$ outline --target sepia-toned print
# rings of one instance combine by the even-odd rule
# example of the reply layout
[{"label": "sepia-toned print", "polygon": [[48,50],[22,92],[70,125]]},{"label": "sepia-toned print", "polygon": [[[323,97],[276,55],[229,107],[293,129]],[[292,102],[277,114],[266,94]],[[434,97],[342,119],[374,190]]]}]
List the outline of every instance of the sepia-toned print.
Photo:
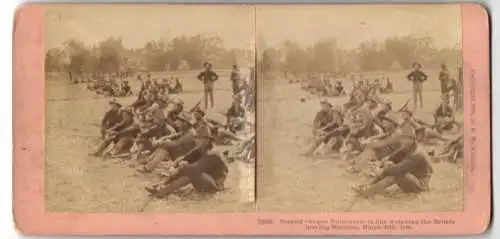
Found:
[{"label": "sepia-toned print", "polygon": [[419,212],[462,211],[464,203],[463,168],[463,86],[460,6],[454,5],[377,5],[333,6],[261,6],[257,7],[258,103],[258,207],[263,211],[310,212],[357,212],[392,211]]},{"label": "sepia-toned print", "polygon": [[159,212],[163,211],[194,212],[213,211],[217,212],[254,210],[255,115],[254,8],[242,6],[158,6],[96,5],[64,6],[45,6],[45,60],[46,108],[45,209],[50,212]]}]

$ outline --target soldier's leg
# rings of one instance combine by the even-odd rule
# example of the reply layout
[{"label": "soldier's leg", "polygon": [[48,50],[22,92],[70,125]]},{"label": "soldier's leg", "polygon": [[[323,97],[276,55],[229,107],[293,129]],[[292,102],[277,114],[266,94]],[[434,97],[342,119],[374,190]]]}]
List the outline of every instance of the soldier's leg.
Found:
[{"label": "soldier's leg", "polygon": [[417,90],[417,86],[418,88],[417,83],[413,83],[413,101],[414,111],[417,107],[417,91],[418,89]]},{"label": "soldier's leg", "polygon": [[204,103],[205,109],[208,109],[208,94],[209,94],[208,90],[207,85],[205,85],[204,92]]},{"label": "soldier's leg", "polygon": [[170,156],[167,150],[163,149],[161,149],[157,151],[157,152],[151,160],[144,166],[143,171],[148,172],[150,172],[154,170],[157,165],[161,162],[166,161],[170,159]]},{"label": "soldier's leg", "polygon": [[210,107],[213,108],[214,106],[214,90],[211,86],[209,93],[210,95],[209,94],[210,98]]},{"label": "soldier's leg", "polygon": [[146,190],[152,194],[157,197],[164,197],[190,184],[190,178],[186,176],[182,176],[168,183],[167,185],[161,186],[159,188],[151,187],[146,187]]},{"label": "soldier's leg", "polygon": [[121,137],[110,152],[111,155],[115,155],[119,154],[128,149],[132,146],[133,142],[133,138],[130,136],[123,136],[125,137]]},{"label": "soldier's leg", "polygon": [[180,169],[180,174],[188,177],[189,178],[191,183],[197,192],[205,192],[212,193],[217,191],[218,189],[217,184],[214,178],[213,178],[208,174],[203,172],[202,164],[194,163]]},{"label": "soldier's leg", "polygon": [[144,150],[144,144],[140,142],[136,142],[136,147],[134,152],[131,152],[132,156],[132,160],[137,161],[138,161],[141,155],[143,150]]},{"label": "soldier's leg", "polygon": [[418,84],[419,88],[418,86],[418,91],[420,103],[420,108],[424,107],[423,106],[423,84],[421,83]]},{"label": "soldier's leg", "polygon": [[136,161],[138,161],[138,163],[142,164],[146,164],[155,158],[158,153],[164,149],[155,149],[148,157],[144,158],[140,158]]},{"label": "soldier's leg", "polygon": [[95,152],[90,155],[97,156],[101,156],[102,154],[108,147],[112,142],[112,140],[110,139],[104,139],[98,146]]},{"label": "soldier's leg", "polygon": [[305,156],[312,156],[315,150],[321,145],[323,141],[322,139],[314,138],[313,143],[306,152],[305,152],[300,155]]},{"label": "soldier's leg", "polygon": [[402,191],[406,193],[416,193],[421,192],[427,189],[427,185],[423,182],[413,175],[409,173],[405,173],[405,174],[397,176],[394,177],[395,181],[395,182]]},{"label": "soldier's leg", "polygon": [[362,189],[355,189],[359,194],[359,195],[363,197],[367,197],[367,198],[375,195],[381,192],[387,188],[395,184],[396,182],[395,178],[390,176],[386,176],[388,177],[385,177],[379,181],[373,184],[366,186],[366,188]]}]

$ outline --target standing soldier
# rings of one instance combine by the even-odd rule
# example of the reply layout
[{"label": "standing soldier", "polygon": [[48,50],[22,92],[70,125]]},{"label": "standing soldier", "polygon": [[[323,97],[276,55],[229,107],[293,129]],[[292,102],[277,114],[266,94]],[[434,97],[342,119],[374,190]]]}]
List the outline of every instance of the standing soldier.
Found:
[{"label": "standing soldier", "polygon": [[441,94],[445,94],[448,93],[448,86],[450,77],[450,73],[445,63],[442,63],[441,68],[439,75],[440,84]]},{"label": "standing soldier", "polygon": [[205,70],[199,73],[197,77],[197,79],[204,83],[204,95],[205,109],[209,108],[208,107],[208,100],[210,96],[210,104],[212,109],[214,106],[214,98],[213,94],[214,82],[218,80],[218,76],[215,72],[211,70],[212,66],[210,63],[205,63],[204,66]]},{"label": "standing soldier", "polygon": [[421,64],[417,63],[414,63],[413,66],[414,71],[411,72],[407,77],[408,80],[412,82],[413,86],[413,93],[414,109],[418,108],[417,107],[418,102],[420,102],[420,108],[424,107],[423,106],[423,97],[422,93],[423,89],[423,84],[427,79],[427,75],[421,71]]}]

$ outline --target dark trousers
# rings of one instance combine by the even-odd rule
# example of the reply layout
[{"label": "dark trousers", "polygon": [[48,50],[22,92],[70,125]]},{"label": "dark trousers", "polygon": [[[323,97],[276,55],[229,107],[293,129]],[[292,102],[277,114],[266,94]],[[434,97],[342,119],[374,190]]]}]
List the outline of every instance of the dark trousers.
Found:
[{"label": "dark trousers", "polygon": [[413,82],[413,97],[414,109],[416,109],[418,104],[419,104],[421,109],[423,106],[423,93],[422,95],[423,87],[423,83],[421,82]]},{"label": "dark trousers", "polygon": [[440,85],[441,93],[444,94],[448,93],[448,86],[447,81],[443,80],[441,80]]},{"label": "dark trousers", "polygon": [[208,102],[210,99],[210,108],[213,108],[214,106],[214,100],[213,89],[213,85],[211,84],[205,84],[204,89],[204,101],[205,109],[209,108],[208,107]]},{"label": "dark trousers", "polygon": [[239,87],[238,83],[234,81],[233,83],[232,81],[232,89],[233,95],[235,95],[239,93]]}]

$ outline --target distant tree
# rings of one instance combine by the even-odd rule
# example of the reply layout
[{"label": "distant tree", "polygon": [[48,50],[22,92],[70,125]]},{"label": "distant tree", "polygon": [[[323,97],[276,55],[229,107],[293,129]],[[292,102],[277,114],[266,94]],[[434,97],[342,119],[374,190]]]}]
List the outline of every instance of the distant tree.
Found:
[{"label": "distant tree", "polygon": [[64,49],[65,53],[68,57],[69,60],[66,69],[68,71],[73,75],[82,75],[85,69],[85,65],[86,65],[88,61],[92,61],[92,57],[91,52],[84,44],[85,43],[75,40],[69,40],[64,43]]},{"label": "distant tree", "polygon": [[100,53],[98,59],[98,67],[100,72],[112,73],[113,72],[119,72],[122,68],[122,61],[123,61],[122,57],[126,51],[124,47],[123,48],[123,43],[121,38],[108,38],[108,39],[100,43],[99,46]]},{"label": "distant tree", "polygon": [[291,41],[285,41],[283,46],[284,60],[283,69],[284,71],[293,73],[298,72],[306,72],[310,61],[309,60],[310,58],[308,52],[297,44]]},{"label": "distant tree", "polygon": [[434,40],[432,38],[425,36],[424,37],[412,35],[408,35],[408,36],[388,38],[385,42],[385,48],[387,53],[404,68],[410,68],[413,63],[416,62],[429,61],[435,51],[433,47]]},{"label": "distant tree", "polygon": [[311,55],[310,53],[311,61],[310,70],[317,72],[327,73],[336,71],[337,64],[336,55],[338,54],[337,43],[335,39],[324,39],[326,40],[321,40],[315,43],[311,49]]},{"label": "distant tree", "polygon": [[280,68],[279,62],[280,60],[279,52],[276,49],[272,48],[266,48],[268,49],[264,49],[260,59],[259,64],[258,66],[261,71],[265,72],[269,72],[279,70]]},{"label": "distant tree", "polygon": [[48,50],[45,55],[45,72],[60,72],[64,71],[64,63],[65,57],[64,52],[57,48],[53,48]]}]

